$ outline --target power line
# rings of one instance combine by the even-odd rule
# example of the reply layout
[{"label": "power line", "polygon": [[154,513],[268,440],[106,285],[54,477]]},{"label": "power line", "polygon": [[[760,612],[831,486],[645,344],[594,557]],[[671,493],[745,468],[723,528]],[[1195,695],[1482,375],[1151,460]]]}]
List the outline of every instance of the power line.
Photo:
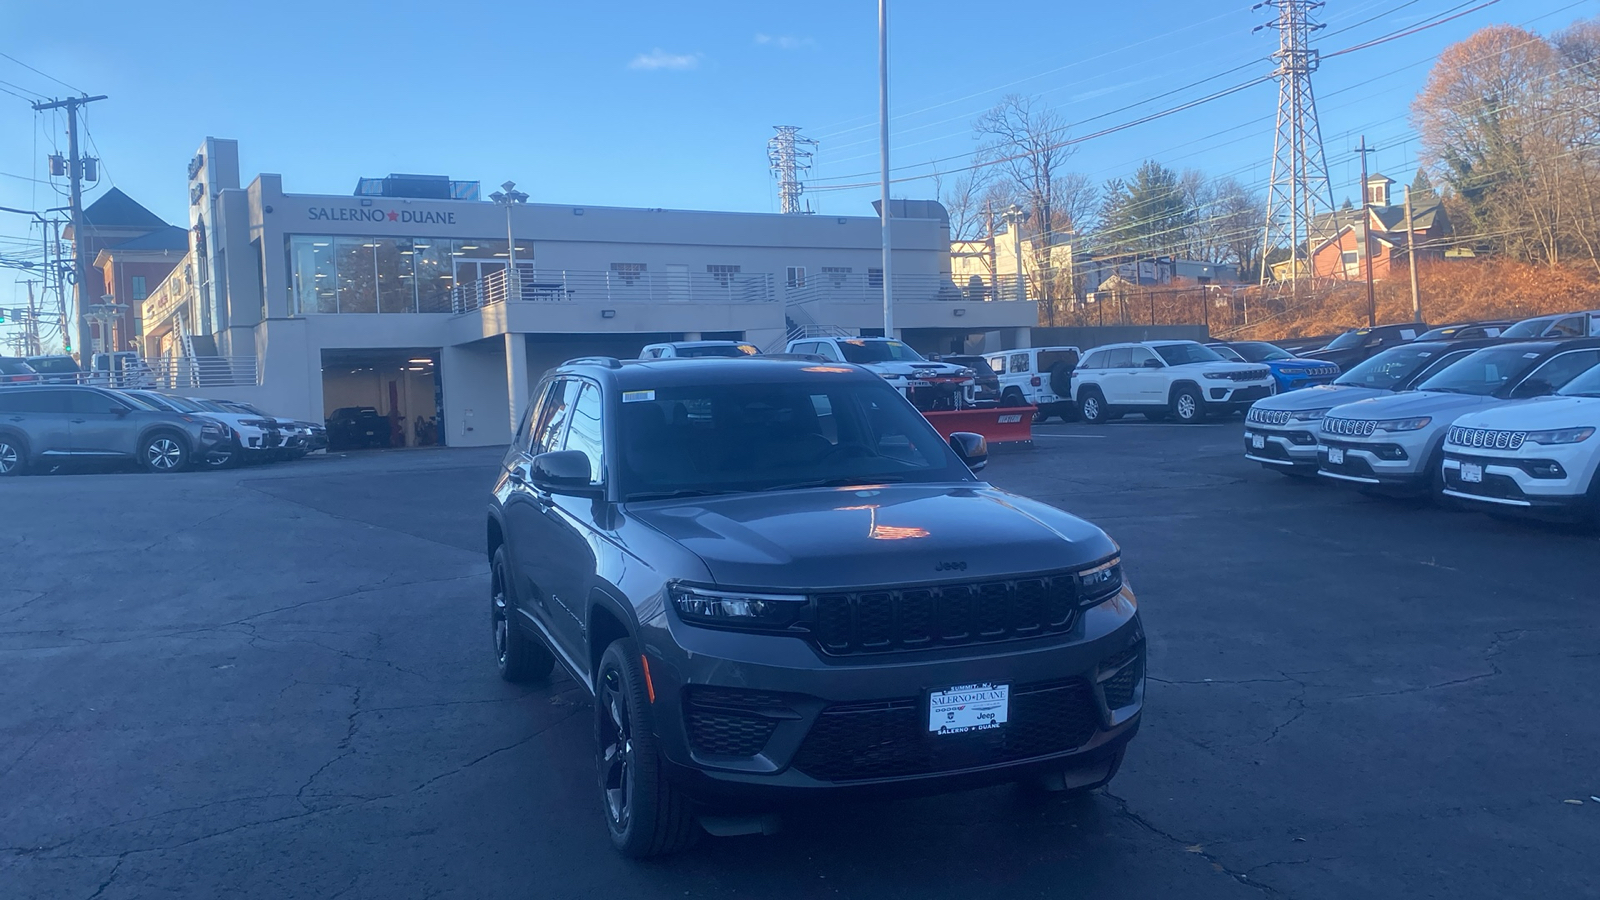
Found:
[{"label": "power line", "polygon": [[40,70],[4,52],[0,52],[0,56],[13,62],[33,72],[72,90],[80,94],[85,94],[86,92]]}]

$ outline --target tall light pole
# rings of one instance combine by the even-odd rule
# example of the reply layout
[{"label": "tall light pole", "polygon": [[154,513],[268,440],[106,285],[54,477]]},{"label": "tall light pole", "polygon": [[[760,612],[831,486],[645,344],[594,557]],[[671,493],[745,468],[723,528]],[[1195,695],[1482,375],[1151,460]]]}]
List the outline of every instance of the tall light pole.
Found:
[{"label": "tall light pole", "polygon": [[501,185],[502,190],[494,192],[490,195],[491,200],[505,208],[508,243],[507,290],[507,299],[511,299],[512,284],[516,285],[516,299],[522,299],[520,280],[516,266],[516,253],[511,211],[513,206],[526,203],[529,198],[528,194],[516,190],[515,182],[509,180]]},{"label": "tall light pole", "polygon": [[1021,225],[1030,219],[1030,212],[1019,205],[1013,204],[1006,210],[1005,217],[1013,239],[1016,271],[1016,298],[1023,301],[1027,300],[1025,275],[1023,266]]},{"label": "tall light pole", "polygon": [[883,308],[884,314],[884,337],[894,338],[893,316],[891,239],[890,174],[888,96],[887,0],[879,0],[879,86],[881,193]]}]

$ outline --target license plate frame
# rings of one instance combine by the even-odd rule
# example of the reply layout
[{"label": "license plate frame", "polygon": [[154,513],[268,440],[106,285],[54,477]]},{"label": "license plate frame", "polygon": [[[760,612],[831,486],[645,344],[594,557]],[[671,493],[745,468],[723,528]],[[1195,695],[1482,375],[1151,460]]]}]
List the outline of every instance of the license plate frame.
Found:
[{"label": "license plate frame", "polygon": [[1484,473],[1484,468],[1481,463],[1463,462],[1460,465],[1460,477],[1462,482],[1468,484],[1482,484]]},{"label": "license plate frame", "polygon": [[1252,449],[1257,450],[1264,450],[1266,441],[1265,436],[1260,434],[1253,434],[1250,436]]},{"label": "license plate frame", "polygon": [[1335,447],[1329,447],[1327,455],[1329,465],[1343,465],[1345,461],[1345,453],[1343,448]]},{"label": "license plate frame", "polygon": [[995,731],[1004,727],[1009,719],[1009,683],[975,683],[931,690],[927,692],[928,734],[932,737]]}]

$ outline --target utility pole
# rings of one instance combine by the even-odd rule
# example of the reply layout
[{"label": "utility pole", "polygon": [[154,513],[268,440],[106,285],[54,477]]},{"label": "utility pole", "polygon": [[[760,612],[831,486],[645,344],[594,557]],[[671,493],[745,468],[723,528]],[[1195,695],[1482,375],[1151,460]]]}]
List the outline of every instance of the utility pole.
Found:
[{"label": "utility pole", "polygon": [[30,279],[27,283],[28,295],[28,315],[25,325],[25,334],[28,350],[26,355],[42,355],[42,344],[40,336],[38,315],[34,292],[34,282]]},{"label": "utility pole", "polygon": [[66,291],[61,249],[60,232],[61,221],[56,219],[51,222],[55,250],[56,292],[59,320],[63,342],[63,352],[70,356],[73,350],[72,321],[67,314]]},{"label": "utility pole", "polygon": [[[32,105],[36,111],[65,108],[68,115],[70,202],[71,223],[74,233],[74,261],[75,309],[79,334],[80,363],[86,371],[90,368],[91,360],[82,356],[86,353],[92,353],[89,321],[83,295],[87,281],[87,259],[82,247],[85,239],[82,214],[82,178],[83,172],[78,143],[78,110],[89,103],[107,99],[106,95],[75,97]],[[67,327],[64,319],[63,330]]]},{"label": "utility pole", "polygon": [[1371,260],[1370,225],[1371,216],[1367,192],[1367,181],[1368,177],[1367,156],[1374,150],[1367,146],[1363,134],[1360,146],[1356,150],[1361,159],[1361,183],[1362,203],[1360,207],[1362,222],[1362,239],[1361,256],[1364,262],[1366,289],[1369,312],[1369,327],[1376,327],[1376,311],[1373,273]]},{"label": "utility pole", "polygon": [[890,178],[888,93],[887,0],[879,0],[879,86],[881,193],[883,310],[884,314],[884,337],[894,339],[893,317],[891,235]]},{"label": "utility pole", "polygon": [[1413,305],[1414,321],[1419,324],[1424,321],[1420,304],[1419,278],[1418,273],[1414,230],[1413,225],[1413,208],[1409,193],[1410,189],[1408,185],[1405,194],[1405,215],[1407,234],[1407,254],[1410,273],[1410,283]]}]

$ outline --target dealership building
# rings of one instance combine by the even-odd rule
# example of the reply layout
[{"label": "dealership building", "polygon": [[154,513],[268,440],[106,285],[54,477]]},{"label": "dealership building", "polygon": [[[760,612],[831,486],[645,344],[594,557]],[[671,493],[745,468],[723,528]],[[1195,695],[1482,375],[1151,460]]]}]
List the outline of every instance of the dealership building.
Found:
[{"label": "dealership building", "polygon": [[[198,363],[186,371],[251,373],[220,386],[212,378],[194,378],[191,392],[252,401],[275,414],[320,421],[345,407],[372,407],[393,422],[395,442],[468,446],[506,443],[533,384],[545,368],[585,354],[634,357],[644,344],[665,340],[740,339],[771,351],[800,332],[881,333],[883,285],[880,220],[874,216],[785,215],[556,205],[482,198],[478,183],[431,176],[362,178],[354,195],[286,194],[282,175],[262,174],[242,187],[236,141],[208,138],[189,164],[190,250],[172,273],[141,302],[138,327],[146,357]],[[897,335],[925,352],[975,351],[1026,346],[1036,304],[1010,299],[973,280],[952,281],[948,219],[939,203],[892,200],[894,325]]]}]

